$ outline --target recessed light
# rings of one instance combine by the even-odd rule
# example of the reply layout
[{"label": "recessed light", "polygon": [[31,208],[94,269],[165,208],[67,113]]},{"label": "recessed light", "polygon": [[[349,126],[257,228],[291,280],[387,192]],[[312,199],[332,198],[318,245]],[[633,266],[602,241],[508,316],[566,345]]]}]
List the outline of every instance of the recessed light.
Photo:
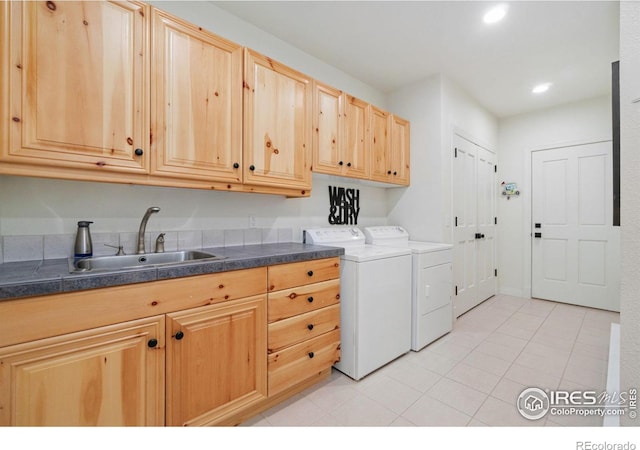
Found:
[{"label": "recessed light", "polygon": [[532,93],[537,94],[543,93],[547,91],[550,88],[551,84],[552,83],[544,83],[537,85],[532,89]]},{"label": "recessed light", "polygon": [[504,18],[506,14],[507,10],[507,5],[498,5],[489,10],[484,16],[483,21],[487,24],[493,24],[498,22]]}]

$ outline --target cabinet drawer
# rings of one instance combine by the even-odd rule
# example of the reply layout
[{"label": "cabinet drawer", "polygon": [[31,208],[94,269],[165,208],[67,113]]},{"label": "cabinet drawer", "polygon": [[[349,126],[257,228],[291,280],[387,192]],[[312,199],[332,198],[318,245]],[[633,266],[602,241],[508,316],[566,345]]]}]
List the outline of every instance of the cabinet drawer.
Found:
[{"label": "cabinet drawer", "polygon": [[269,324],[268,343],[268,354],[277,350],[303,341],[320,335],[335,329],[338,329],[340,325],[340,305],[336,304],[331,306]]},{"label": "cabinet drawer", "polygon": [[268,382],[269,396],[272,396],[318,373],[331,366],[340,360],[340,330],[338,329],[272,354],[268,358]]},{"label": "cabinet drawer", "polygon": [[340,298],[340,280],[337,279],[328,281],[275,292],[269,294],[268,307],[268,321],[272,322],[308,312],[338,303]]},{"label": "cabinet drawer", "polygon": [[268,269],[268,284],[269,292],[277,291],[303,285],[339,278],[340,276],[340,261],[338,257],[330,258],[287,264],[271,266]]}]

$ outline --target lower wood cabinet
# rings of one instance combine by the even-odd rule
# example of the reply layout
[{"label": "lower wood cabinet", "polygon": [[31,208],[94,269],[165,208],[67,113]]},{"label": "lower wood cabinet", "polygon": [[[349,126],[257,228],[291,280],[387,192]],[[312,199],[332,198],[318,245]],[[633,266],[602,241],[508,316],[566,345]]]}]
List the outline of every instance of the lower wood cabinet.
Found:
[{"label": "lower wood cabinet", "polygon": [[340,286],[339,277],[340,269],[339,258],[328,258],[319,260],[287,264],[269,268],[269,313],[268,342],[268,382],[269,396],[274,396],[314,376],[318,376],[340,360]]},{"label": "lower wood cabinet", "polygon": [[0,426],[134,426],[138,425],[159,426],[164,425],[164,315],[148,318],[6,347],[0,349]]},{"label": "lower wood cabinet", "polygon": [[38,297],[0,301],[0,426],[155,426],[236,425],[327,377],[340,354],[339,257],[317,260]]},{"label": "lower wood cabinet", "polygon": [[266,370],[266,295],[189,310],[167,315],[166,329],[167,343],[167,380],[166,390],[167,402],[166,413],[167,425],[208,425],[222,423],[239,409],[245,409],[267,398]]}]

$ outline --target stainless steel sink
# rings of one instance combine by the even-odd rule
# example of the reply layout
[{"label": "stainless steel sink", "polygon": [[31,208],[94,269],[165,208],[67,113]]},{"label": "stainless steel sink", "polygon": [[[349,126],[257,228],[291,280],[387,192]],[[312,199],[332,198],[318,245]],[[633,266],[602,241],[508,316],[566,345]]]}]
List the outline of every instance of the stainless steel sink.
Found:
[{"label": "stainless steel sink", "polygon": [[70,272],[74,273],[78,272],[109,271],[160,265],[176,264],[194,261],[217,260],[226,258],[202,251],[189,250],[191,251],[182,251],[115,256],[104,256],[90,257],[74,260],[72,257],[69,261]]}]

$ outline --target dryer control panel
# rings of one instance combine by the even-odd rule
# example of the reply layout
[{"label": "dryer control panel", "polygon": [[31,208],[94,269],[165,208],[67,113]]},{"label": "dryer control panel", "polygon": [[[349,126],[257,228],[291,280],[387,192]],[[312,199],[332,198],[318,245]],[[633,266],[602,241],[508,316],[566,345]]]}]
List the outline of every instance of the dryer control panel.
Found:
[{"label": "dryer control panel", "polygon": [[303,230],[303,243],[322,245],[333,245],[345,247],[348,246],[365,246],[365,235],[358,227],[324,227],[322,228],[311,228]]}]

